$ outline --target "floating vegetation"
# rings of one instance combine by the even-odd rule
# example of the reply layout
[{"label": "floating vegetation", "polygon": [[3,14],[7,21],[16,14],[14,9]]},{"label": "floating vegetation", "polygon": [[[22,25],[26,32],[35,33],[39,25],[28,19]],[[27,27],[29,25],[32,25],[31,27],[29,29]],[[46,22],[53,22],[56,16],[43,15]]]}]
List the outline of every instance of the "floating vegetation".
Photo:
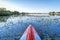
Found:
[{"label": "floating vegetation", "polygon": [[[60,31],[59,33],[60,27],[60,19],[58,18],[56,18],[52,17],[54,18],[46,17],[48,18],[44,17],[39,17],[41,18],[37,17],[20,17],[22,18],[18,17],[13,17],[15,18],[9,18],[5,23],[4,21],[4,25],[2,24],[0,24],[0,40],[2,39],[2,40],[9,40],[9,38],[7,39],[7,37],[10,37],[11,39],[10,40],[18,40],[20,38],[24,31],[30,23],[31,24],[32,24],[37,31],[40,36],[42,39],[42,40],[60,40],[60,39],[58,39],[58,34],[59,35],[60,35]],[[5,37],[5,38],[4,39],[4,37]],[[56,39],[56,38],[57,38],[57,39]]]}]

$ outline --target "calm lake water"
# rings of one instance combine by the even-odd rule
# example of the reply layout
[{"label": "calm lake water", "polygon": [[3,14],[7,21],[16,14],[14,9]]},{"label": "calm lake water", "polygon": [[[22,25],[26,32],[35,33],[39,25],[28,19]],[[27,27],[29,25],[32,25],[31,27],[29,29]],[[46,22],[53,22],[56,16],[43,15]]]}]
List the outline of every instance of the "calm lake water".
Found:
[{"label": "calm lake water", "polygon": [[45,17],[31,17],[27,16],[29,17],[26,16],[24,17],[13,17],[7,18],[9,19],[5,22],[0,22],[0,40],[19,40],[23,33],[30,24],[34,26],[35,29],[38,33],[42,40],[60,40],[60,17],[59,16],[55,16]]}]

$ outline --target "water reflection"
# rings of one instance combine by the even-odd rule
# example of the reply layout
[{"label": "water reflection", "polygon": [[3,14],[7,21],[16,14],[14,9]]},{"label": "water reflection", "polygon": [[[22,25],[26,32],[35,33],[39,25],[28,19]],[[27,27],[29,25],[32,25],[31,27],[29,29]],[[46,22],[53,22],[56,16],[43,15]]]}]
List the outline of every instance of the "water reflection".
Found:
[{"label": "water reflection", "polygon": [[14,18],[10,18],[5,22],[1,22],[0,25],[0,40],[16,40],[20,39],[21,36],[25,30],[28,26],[30,24],[32,24],[37,31],[40,36],[42,39],[43,40],[60,40],[60,30],[59,32],[60,28],[60,17],[12,17]]}]

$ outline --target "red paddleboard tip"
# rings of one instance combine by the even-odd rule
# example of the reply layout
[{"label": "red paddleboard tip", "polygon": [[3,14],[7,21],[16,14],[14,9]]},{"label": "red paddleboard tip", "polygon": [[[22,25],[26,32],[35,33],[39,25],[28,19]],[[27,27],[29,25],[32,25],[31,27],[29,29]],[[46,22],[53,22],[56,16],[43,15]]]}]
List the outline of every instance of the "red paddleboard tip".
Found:
[{"label": "red paddleboard tip", "polygon": [[39,36],[32,25],[30,24],[24,33],[21,39],[19,40],[41,40],[39,37]]}]

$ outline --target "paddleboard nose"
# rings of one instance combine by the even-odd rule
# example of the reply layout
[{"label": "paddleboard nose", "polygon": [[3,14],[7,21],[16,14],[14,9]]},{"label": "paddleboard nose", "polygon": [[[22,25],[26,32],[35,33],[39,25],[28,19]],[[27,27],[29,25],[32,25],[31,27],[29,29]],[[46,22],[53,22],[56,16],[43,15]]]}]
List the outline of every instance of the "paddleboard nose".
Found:
[{"label": "paddleboard nose", "polygon": [[41,39],[32,25],[29,25],[28,27],[20,39],[21,40],[41,40]]}]

